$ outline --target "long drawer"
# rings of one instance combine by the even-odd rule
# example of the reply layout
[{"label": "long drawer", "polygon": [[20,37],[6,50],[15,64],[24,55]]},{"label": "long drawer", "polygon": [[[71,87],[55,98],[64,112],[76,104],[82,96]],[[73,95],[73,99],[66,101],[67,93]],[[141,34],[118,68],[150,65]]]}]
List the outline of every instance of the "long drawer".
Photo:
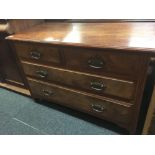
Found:
[{"label": "long drawer", "polygon": [[57,47],[49,46],[44,44],[30,43],[20,42],[16,42],[15,41],[14,46],[18,55],[20,59],[25,59],[31,61],[33,61],[39,63],[48,63],[56,65],[60,65],[61,64],[61,60],[59,50]]},{"label": "long drawer", "polygon": [[52,82],[57,83],[61,85],[69,86],[75,88],[86,91],[91,91],[89,92],[94,93],[100,95],[107,95],[114,96],[126,99],[133,99],[134,97],[135,87],[135,83],[130,81],[126,81],[117,79],[100,76],[88,74],[67,70],[62,69],[48,66],[36,64],[34,64],[27,62],[22,61],[22,66],[23,64],[24,71],[27,76],[31,76],[37,78],[39,78],[43,80],[47,80]]},{"label": "long drawer", "polygon": [[136,74],[140,66],[141,60],[142,57],[138,55],[125,52],[123,54],[123,52],[108,50],[104,49],[102,50],[98,50],[77,48],[64,48],[62,49],[65,59],[67,68],[75,70],[79,70],[81,71],[93,73],[103,75],[107,74],[128,76],[133,77],[134,77],[138,74]]},{"label": "long drawer", "polygon": [[59,103],[65,106],[66,106],[83,111],[90,114],[103,119],[106,118],[106,119],[119,124],[120,125],[125,126],[129,125],[129,121],[131,113],[131,109],[132,109],[130,104],[113,100],[109,100],[104,98],[100,98],[97,96],[90,94],[73,90],[74,89],[70,89],[53,84],[47,83],[48,82],[39,81],[34,79],[28,78],[29,85],[32,93],[33,97],[40,98]]}]

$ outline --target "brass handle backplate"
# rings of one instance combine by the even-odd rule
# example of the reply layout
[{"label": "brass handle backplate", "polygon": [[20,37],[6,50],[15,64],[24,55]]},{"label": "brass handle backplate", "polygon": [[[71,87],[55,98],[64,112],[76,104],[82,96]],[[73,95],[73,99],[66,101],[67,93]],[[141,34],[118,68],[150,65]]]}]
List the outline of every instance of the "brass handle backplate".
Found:
[{"label": "brass handle backplate", "polygon": [[42,91],[45,96],[50,96],[54,94],[52,91],[47,90],[43,89]]},{"label": "brass handle backplate", "polygon": [[105,111],[105,107],[103,105],[97,104],[93,104],[91,105],[93,110],[96,112],[101,112]]},{"label": "brass handle backplate", "polygon": [[40,71],[36,71],[36,73],[39,77],[44,78],[46,78],[48,74],[48,72],[47,71],[39,70]]},{"label": "brass handle backplate", "polygon": [[90,81],[91,89],[92,89],[96,91],[102,91],[106,89],[106,87],[104,83],[102,82],[92,81],[91,83]]},{"label": "brass handle backplate", "polygon": [[31,58],[37,60],[39,60],[41,56],[41,53],[37,51],[31,51],[30,54]]},{"label": "brass handle backplate", "polygon": [[89,67],[96,69],[100,69],[104,67],[105,64],[103,60],[99,57],[96,56],[91,58],[88,60],[88,63]]}]

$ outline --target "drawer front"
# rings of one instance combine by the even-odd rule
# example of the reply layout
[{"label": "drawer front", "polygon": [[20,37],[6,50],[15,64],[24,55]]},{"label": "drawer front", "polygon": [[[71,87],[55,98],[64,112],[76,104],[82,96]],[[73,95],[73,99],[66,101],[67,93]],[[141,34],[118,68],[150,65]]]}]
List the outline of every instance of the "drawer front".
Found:
[{"label": "drawer front", "polygon": [[114,52],[106,50],[105,51],[99,50],[96,51],[84,49],[75,49],[67,48],[62,50],[64,53],[64,54],[66,61],[67,68],[69,68],[77,70],[99,74],[104,75],[102,74],[124,75],[128,77],[129,76],[136,76],[135,72],[137,72],[140,65],[139,64],[141,61],[141,57],[137,55],[133,54],[127,54],[127,52],[123,53],[124,52]]},{"label": "drawer front", "polygon": [[51,101],[56,102],[69,107],[80,110],[100,118],[105,118],[111,121],[116,122],[123,125],[128,124],[129,122],[131,112],[131,108],[129,104],[125,105],[121,104],[122,103],[117,103],[103,99],[104,98],[101,99],[94,97],[90,94],[83,93],[73,90],[69,89],[56,85],[43,82],[32,79],[29,78],[28,80],[31,90],[33,97],[38,98],[42,98]]},{"label": "drawer front", "polygon": [[61,63],[60,58],[60,56],[58,48],[49,46],[44,44],[27,43],[19,42],[15,42],[14,45],[17,53],[20,59],[25,59],[36,62],[50,63],[58,65]]},{"label": "drawer front", "polygon": [[89,92],[94,93],[100,95],[107,95],[114,96],[126,99],[133,99],[134,95],[135,84],[132,82],[105,77],[88,74],[86,74],[79,72],[75,72],[58,68],[57,68],[46,66],[39,65],[30,63],[22,62],[24,70],[27,76],[33,76],[33,77],[42,79],[54,82],[55,83],[72,87],[86,91],[91,91]]}]

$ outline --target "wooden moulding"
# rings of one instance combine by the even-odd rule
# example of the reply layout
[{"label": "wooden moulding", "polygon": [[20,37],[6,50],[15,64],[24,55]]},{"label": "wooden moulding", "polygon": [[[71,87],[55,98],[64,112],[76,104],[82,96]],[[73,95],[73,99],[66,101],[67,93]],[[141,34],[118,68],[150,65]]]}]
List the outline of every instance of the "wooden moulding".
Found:
[{"label": "wooden moulding", "polygon": [[22,95],[31,96],[29,90],[15,86],[7,83],[0,83],[0,87],[5,89],[9,90],[22,94]]}]

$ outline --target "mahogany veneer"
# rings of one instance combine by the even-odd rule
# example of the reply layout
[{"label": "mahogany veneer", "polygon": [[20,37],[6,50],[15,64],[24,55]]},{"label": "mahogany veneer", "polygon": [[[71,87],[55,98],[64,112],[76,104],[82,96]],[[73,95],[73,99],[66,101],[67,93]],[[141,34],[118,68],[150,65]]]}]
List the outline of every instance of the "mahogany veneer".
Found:
[{"label": "mahogany veneer", "polygon": [[136,130],[144,87],[150,60],[151,57],[155,56],[155,38],[154,34],[155,28],[155,23],[151,22],[147,23],[139,22],[125,22],[121,23],[117,22],[118,23],[46,23],[35,26],[23,32],[11,36],[7,38],[10,42],[18,57],[31,92],[32,97],[36,98],[45,99],[88,113],[92,115],[112,122],[128,130],[132,134],[134,134]]},{"label": "mahogany veneer", "polygon": [[[127,99],[133,99],[134,97],[134,92],[135,87],[134,82],[122,80],[115,79],[102,76],[95,75],[86,73],[79,72],[63,69],[52,67],[47,66],[43,65],[34,64],[22,61],[22,63],[24,70],[25,74],[28,76],[34,77],[39,79],[49,81],[60,84],[65,86],[79,89],[83,89],[83,90],[101,95],[110,95]],[[120,93],[121,90],[123,90],[124,91]]]},{"label": "mahogany veneer", "polygon": [[[131,112],[131,105],[129,104],[118,102],[104,98],[99,97],[94,95],[79,91],[70,89],[53,84],[46,83],[41,81],[37,81],[33,79],[28,78],[28,81],[31,88],[33,97],[38,98],[42,98],[59,103],[63,105],[77,109],[96,116],[97,117],[101,118],[105,118],[119,124],[120,125],[125,127],[128,126],[128,122],[130,121],[131,117],[130,118]],[[116,116],[118,117],[113,117]]]}]

